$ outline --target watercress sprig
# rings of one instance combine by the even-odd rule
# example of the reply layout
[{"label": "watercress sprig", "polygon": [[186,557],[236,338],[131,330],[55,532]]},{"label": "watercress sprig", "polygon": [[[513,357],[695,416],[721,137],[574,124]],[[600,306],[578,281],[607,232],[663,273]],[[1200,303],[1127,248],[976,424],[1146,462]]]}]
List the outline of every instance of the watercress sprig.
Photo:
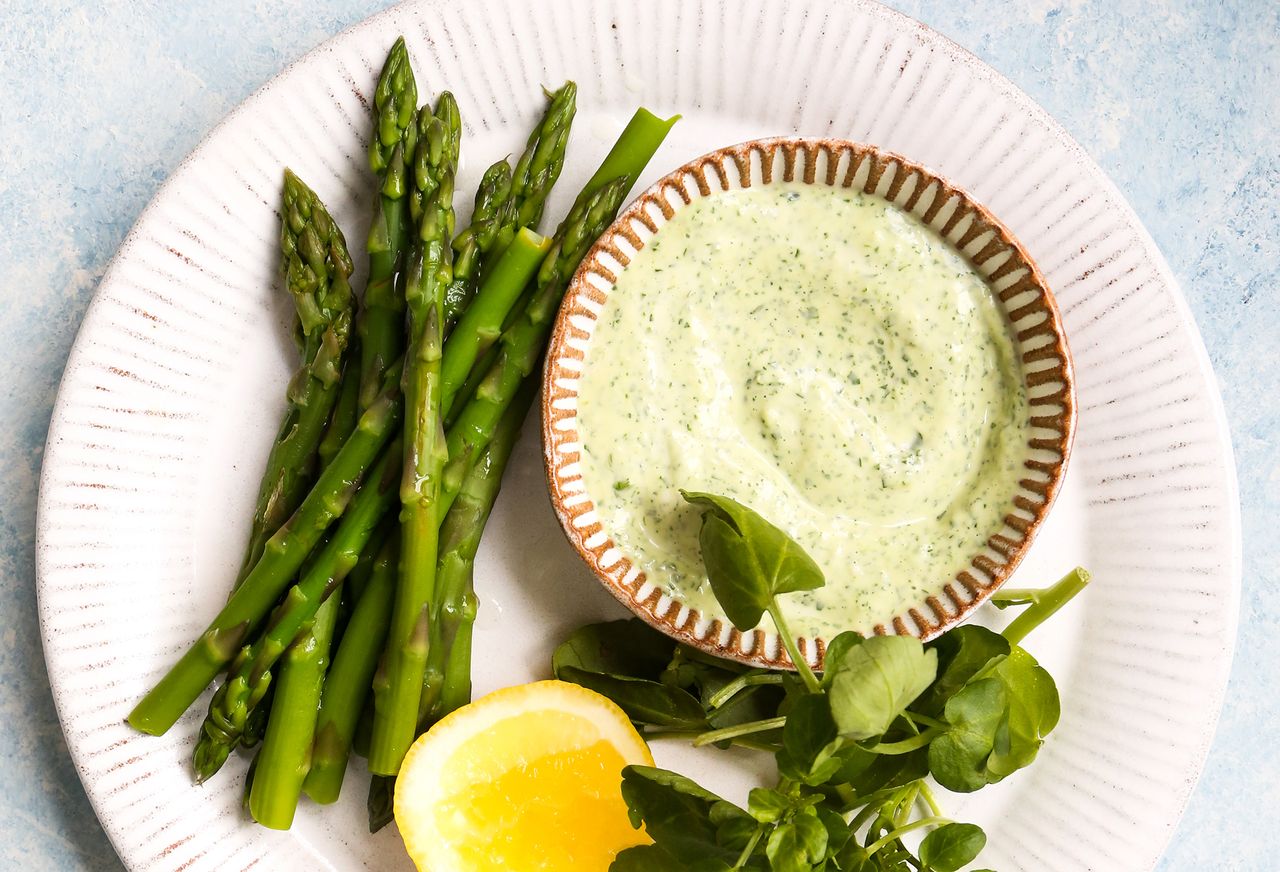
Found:
[{"label": "watercress sprig", "polygon": [[[553,666],[557,677],[587,686],[615,700],[648,738],[688,737],[694,744],[741,745],[774,753],[779,777],[775,786],[752,789],[745,809],[716,796],[682,775],[651,767],[627,767],[621,788],[635,826],[644,826],[654,844],[624,850],[610,868],[615,872],[758,870],[762,872],[955,872],[973,861],[986,843],[981,828],[945,818],[924,778],[928,776],[947,789],[966,793],[996,782],[1031,763],[1059,718],[1060,704],[1054,680],[1018,643],[1086,586],[1089,574],[1077,569],[1045,591],[1017,590],[996,597],[998,605],[1027,607],[1001,634],[975,625],[960,626],[925,645],[913,637],[840,634],[828,643],[823,673],[815,674],[799,651],[777,601],[783,593],[816,589],[826,583],[821,570],[792,538],[747,507],[727,497],[688,492],[685,499],[703,510],[699,540],[711,588],[725,614],[741,632],[753,629],[767,613],[798,672],[750,669],[678,644],[634,619],[580,627],[555,652]],[[926,831],[913,852],[903,837]]]}]

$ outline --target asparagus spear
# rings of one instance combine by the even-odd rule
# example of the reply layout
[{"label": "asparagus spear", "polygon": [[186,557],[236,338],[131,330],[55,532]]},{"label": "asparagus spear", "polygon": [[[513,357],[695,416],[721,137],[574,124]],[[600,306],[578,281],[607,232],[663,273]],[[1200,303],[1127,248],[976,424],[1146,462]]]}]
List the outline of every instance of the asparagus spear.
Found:
[{"label": "asparagus spear", "polygon": [[[336,445],[334,453],[342,444],[338,436],[345,427],[348,433],[354,428],[355,420],[349,420],[343,409],[344,404],[350,403],[350,412],[354,415],[359,383],[358,360],[348,363],[348,371],[344,376],[341,393],[320,451],[323,467],[328,465],[324,450],[325,444],[334,441]],[[251,748],[261,742],[266,732],[268,719],[272,709],[276,686],[281,682],[277,682],[269,687],[261,702],[249,713],[240,743],[242,747]],[[358,597],[368,573],[370,560],[363,553],[360,560],[347,577],[343,587],[345,603],[348,593],[352,598]],[[320,545],[313,551],[313,555],[321,551],[328,540],[323,538]],[[244,801],[247,810],[249,791],[247,784]],[[259,758],[255,756],[253,761],[255,769]]]},{"label": "asparagus spear", "polygon": [[500,336],[503,322],[517,301],[551,245],[551,241],[523,227],[499,259],[478,293],[459,321],[454,332],[445,346],[441,372],[442,384],[441,406],[447,416],[462,386],[476,361]]},{"label": "asparagus spear", "polygon": [[540,124],[529,136],[525,149],[514,170],[512,188],[512,205],[516,218],[501,231],[497,245],[499,251],[509,243],[516,229],[523,227],[535,229],[540,222],[546,200],[562,169],[570,129],[576,110],[576,84],[570,81],[554,92],[547,93],[548,105]]},{"label": "asparagus spear", "polygon": [[380,398],[362,415],[355,430],[288,521],[267,541],[261,558],[216,617],[182,657],[132,711],[127,719],[134,728],[156,736],[165,733],[242,647],[278,599],[330,524],[345,513],[359,480],[391,438],[400,423],[403,409],[399,386],[401,364],[389,368]]},{"label": "asparagus spear", "polygon": [[316,802],[333,803],[339,796],[357,724],[371,688],[371,680],[385,642],[391,612],[399,547],[398,534],[392,533],[379,548],[364,590],[357,601],[332,663],[321,698],[310,768],[303,785],[304,792]]},{"label": "asparagus spear", "polygon": [[386,59],[374,95],[374,133],[369,152],[370,167],[377,177],[379,188],[377,208],[365,247],[369,256],[369,275],[358,329],[362,340],[360,406],[364,410],[376,399],[385,369],[400,356],[403,347],[402,330],[404,299],[394,286],[395,275],[401,264],[407,243],[409,222],[407,192],[409,185],[410,165],[416,146],[417,89],[404,41],[402,37],[397,39]]},{"label": "asparagus spear", "polygon": [[463,483],[456,500],[445,518],[440,531],[441,556],[439,567],[440,604],[437,611],[443,645],[431,653],[443,675],[440,697],[431,714],[431,721],[437,720],[470,701],[471,641],[477,606],[473,586],[474,563],[484,529],[497,498],[507,463],[519,438],[522,426],[538,390],[538,379],[530,378],[525,381],[515,399],[500,421],[492,440]]},{"label": "asparagus spear", "polygon": [[354,302],[349,282],[352,266],[343,235],[317,196],[292,171],[285,170],[280,242],[285,285],[294,298],[302,340],[302,362],[287,390],[288,410],[267,462],[252,523],[248,546],[236,582],[237,586],[258,561],[266,541],[292,513],[305,494],[315,456],[338,391],[338,381],[349,339]]},{"label": "asparagus spear", "polygon": [[318,468],[322,470],[328,467],[356,426],[361,410],[359,406],[359,360],[353,356],[348,362],[341,381],[338,394],[329,423],[317,448]]},{"label": "asparagus spear", "polygon": [[[414,602],[416,623],[397,625],[395,616],[387,660],[392,663],[397,637],[410,640],[402,649],[401,659],[410,664],[416,679],[416,691],[411,697],[407,689],[397,696],[387,691],[400,685],[392,684],[393,677],[403,681],[406,689],[409,681],[390,672],[375,688],[376,713],[374,739],[370,755],[370,770],[376,774],[394,775],[424,716],[433,706],[441,685],[441,672],[427,672],[428,651],[440,642],[438,629],[430,619],[436,584],[433,564],[429,588]],[[501,417],[522,379],[530,374],[541,354],[544,337],[522,336],[521,352],[532,350],[530,355],[504,359],[492,393],[479,392],[470,405],[483,406],[470,417],[465,410],[459,420],[470,426],[465,452],[455,454],[453,430],[448,436],[449,466],[457,471],[453,483],[446,478],[438,490],[435,512],[431,518],[433,535],[438,531],[438,520],[446,516],[467,472],[491,440]],[[568,247],[561,257],[554,247],[544,263],[535,287],[544,290],[559,282],[561,271],[575,267],[590,242],[605,228],[620,205],[624,180],[605,186],[597,197],[589,198],[585,207],[569,218],[560,242]],[[380,744],[379,724],[395,724],[397,742]],[[405,585],[406,557],[403,550],[401,586]],[[408,526],[401,546],[407,550]],[[509,376],[517,380],[507,392]],[[431,558],[436,561],[440,553],[437,547]]]},{"label": "asparagus spear", "polygon": [[416,192],[411,197],[418,237],[408,265],[406,287],[409,343],[405,373],[405,441],[404,470],[400,490],[401,512],[401,562],[381,680],[375,686],[375,724],[369,759],[371,772],[394,775],[415,736],[417,708],[424,675],[430,604],[434,593],[440,511],[437,507],[440,473],[446,459],[440,410],[440,371],[443,341],[443,299],[452,274],[453,179],[456,168],[460,122],[453,97],[447,91],[439,98],[434,112],[423,108],[419,121],[419,141],[414,163]]},{"label": "asparagus spear", "polygon": [[547,93],[548,103],[542,117],[531,133],[513,172],[505,159],[498,161],[486,171],[479,187],[471,224],[455,238],[454,279],[446,296],[446,322],[456,323],[465,305],[474,295],[479,284],[490,275],[498,259],[521,228],[537,229],[546,201],[562,170],[569,133],[576,110],[576,84],[567,82],[556,91]]},{"label": "asparagus spear", "polygon": [[308,770],[312,741],[316,727],[316,707],[328,668],[329,650],[337,621],[339,596],[330,596],[318,609],[311,624],[287,650],[283,659],[264,739],[250,787],[248,808],[255,821],[272,829],[287,830],[291,826],[304,779]]},{"label": "asparagus spear", "polygon": [[[317,727],[317,710],[329,663],[330,649],[339,618],[342,599],[355,582],[358,570],[368,570],[370,561],[362,556],[344,582],[342,596],[329,596],[318,608],[310,627],[304,629],[289,647],[281,661],[277,680],[246,721],[246,735],[241,738],[241,745],[263,737],[263,745],[255,761],[255,778],[250,781],[248,805],[251,815],[260,823],[272,828],[288,829],[300,796],[302,780],[308,770],[312,739]],[[326,465],[356,426],[359,380],[359,362],[352,360],[344,373],[340,396],[319,451],[322,465]],[[269,720],[260,716],[270,712]]]},{"label": "asparagus spear", "polygon": [[[629,189],[675,120],[662,121],[641,109],[597,172],[617,170],[617,177],[593,189],[585,189],[562,224],[533,284],[529,303],[511,328],[502,334],[497,358],[447,437],[448,462],[439,485],[440,489],[434,507],[437,518],[444,518],[471,465],[488,446],[505,411],[540,358],[554,313],[572,274],[591,243],[613,219]],[[399,591],[386,660],[388,667],[375,681],[375,718],[369,770],[380,775],[394,775],[413,738],[423,695],[413,696],[406,674],[415,675],[421,685],[431,630],[429,608],[434,589],[424,586],[413,599],[414,610],[402,609]],[[403,515],[402,587],[406,584],[407,566],[413,566],[434,584],[435,565],[427,567],[424,554],[410,560],[411,523]]]},{"label": "asparagus spear", "polygon": [[625,176],[610,181],[576,205],[557,232],[555,242],[540,267],[529,303],[512,326],[502,333],[498,346],[498,353],[473,395],[462,409],[447,435],[448,461],[444,472],[440,502],[443,511],[448,509],[472,463],[487,446],[499,421],[526,377],[532,373],[541,357],[556,309],[574,271],[590,245],[613,220],[630,185]]},{"label": "asparagus spear", "polygon": [[392,821],[394,814],[394,793],[396,781],[396,776],[383,776],[374,774],[371,778],[367,802],[367,808],[370,833],[375,833]]},{"label": "asparagus spear", "polygon": [[484,256],[490,250],[507,213],[511,192],[512,173],[510,165],[505,158],[496,162],[485,171],[477,188],[471,221],[454,239],[453,278],[446,292],[444,305],[446,326],[456,325],[474,295]]},{"label": "asparagus spear", "polygon": [[[198,780],[203,781],[215,774],[241,738],[249,714],[261,700],[272,681],[272,667],[308,623],[314,619],[321,603],[337,589],[358,560],[379,519],[394,500],[397,452],[394,442],[370,470],[333,536],[313,561],[301,579],[287,593],[262,634],[252,642],[242,647],[231,665],[229,677],[214,695],[193,755],[193,761]],[[261,764],[255,778],[263,777]],[[267,733],[273,731],[269,719]]]},{"label": "asparagus spear", "polygon": [[[642,107],[635,112],[617,141],[596,172],[579,193],[575,208],[581,205],[583,198],[597,191],[603,183],[614,178],[627,177],[629,189],[679,117],[661,119]],[[446,416],[446,427],[452,429],[461,411],[463,403],[475,395],[481,381],[489,372],[497,358],[500,349],[492,347],[482,355],[461,389],[457,391],[452,413]],[[504,331],[512,326],[525,307],[518,304],[513,310],[510,318],[503,325]]]}]

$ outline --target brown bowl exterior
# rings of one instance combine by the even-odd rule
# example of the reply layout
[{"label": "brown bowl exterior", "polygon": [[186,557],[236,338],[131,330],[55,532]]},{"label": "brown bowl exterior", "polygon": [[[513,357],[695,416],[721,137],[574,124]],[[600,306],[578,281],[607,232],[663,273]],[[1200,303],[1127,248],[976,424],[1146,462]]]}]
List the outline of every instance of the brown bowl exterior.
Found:
[{"label": "brown bowl exterior", "polygon": [[[1003,527],[989,538],[986,548],[952,579],[939,579],[937,592],[899,615],[886,615],[873,632],[932,638],[960,622],[1002,585],[1024,556],[1060,490],[1074,436],[1076,412],[1073,366],[1058,307],[1039,269],[1007,228],[972,198],[922,166],[869,145],[839,139],[790,137],[755,140],[717,150],[687,163],[654,184],[629,205],[590,250],[576,272],[560,307],[545,364],[542,400],[542,430],[545,466],[551,502],[569,543],[611,593],[643,620],[675,639],[721,657],[762,667],[789,668],[793,664],[774,633],[757,629],[742,633],[720,617],[705,617],[659,590],[615,543],[599,521],[581,475],[576,412],[577,385],[584,368],[594,323],[622,269],[671,216],[694,198],[781,180],[850,188],[886,198],[935,229],[954,246],[995,289],[1012,325],[1030,396],[1031,432],[1025,476],[1010,500]],[[817,669],[823,665],[825,639],[797,639],[804,657]]]}]

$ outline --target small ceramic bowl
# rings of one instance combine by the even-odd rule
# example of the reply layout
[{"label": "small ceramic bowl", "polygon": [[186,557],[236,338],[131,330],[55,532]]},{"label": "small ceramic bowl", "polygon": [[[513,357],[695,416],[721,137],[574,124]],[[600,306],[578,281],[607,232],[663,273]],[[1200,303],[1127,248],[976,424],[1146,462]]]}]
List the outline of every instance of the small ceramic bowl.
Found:
[{"label": "small ceramic bowl", "polygon": [[[1018,565],[1051,507],[1062,482],[1074,433],[1076,413],[1072,362],[1056,302],[1035,264],[1008,230],[973,198],[919,165],[864,144],[834,139],[774,138],[727,147],[695,159],[661,179],[630,204],[590,250],[575,275],[559,311],[545,365],[542,416],[545,465],[551,500],[568,541],[607,589],[644,621],[678,640],[716,655],[759,666],[787,667],[792,665],[776,634],[759,629],[741,633],[721,617],[703,615],[653,585],[602,526],[581,474],[576,410],[579,379],[587,365],[595,324],[623,269],[675,212],[697,198],[782,180],[855,189],[886,198],[941,233],[992,284],[1010,319],[1030,396],[1031,434],[1024,478],[1009,500],[1003,526],[954,578],[938,578],[935,592],[898,614],[882,615],[873,631],[932,638],[962,620],[996,590]],[[799,647],[812,666],[821,667],[827,640],[801,637]]]}]

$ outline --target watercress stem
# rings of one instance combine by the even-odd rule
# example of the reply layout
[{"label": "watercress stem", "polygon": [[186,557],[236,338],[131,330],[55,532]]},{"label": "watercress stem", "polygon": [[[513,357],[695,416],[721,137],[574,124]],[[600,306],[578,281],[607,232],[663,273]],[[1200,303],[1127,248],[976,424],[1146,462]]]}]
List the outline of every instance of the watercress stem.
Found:
[{"label": "watercress stem", "polygon": [[905,754],[927,745],[936,737],[946,730],[945,724],[932,727],[917,735],[896,742],[882,743],[877,744],[867,749],[871,753],[882,755],[898,755]]},{"label": "watercress stem", "polygon": [[991,597],[991,602],[1001,608],[1010,606],[1031,605],[1038,602],[1044,590],[1043,588],[1002,588]]},{"label": "watercress stem", "polygon": [[801,654],[781,614],[776,596],[770,602],[767,611],[774,623],[782,643],[808,690],[812,693],[819,693],[821,688],[818,680],[806,660]]},{"label": "watercress stem", "polygon": [[919,783],[920,787],[920,795],[928,806],[933,816],[941,816],[941,810],[931,789],[922,779]]},{"label": "watercress stem", "polygon": [[916,781],[906,786],[903,797],[899,802],[896,814],[894,816],[894,826],[898,829],[907,823],[913,810],[920,793],[920,782]]},{"label": "watercress stem", "polygon": [[929,816],[896,828],[868,846],[865,850],[867,857],[872,856],[880,849],[909,832],[928,826],[941,826],[952,822],[951,820],[940,816]]},{"label": "watercress stem", "polygon": [[708,702],[708,706],[713,709],[721,707],[737,694],[748,687],[760,685],[772,684],[779,685],[783,683],[783,676],[776,673],[759,672],[745,674],[727,684],[717,692],[711,696]]},{"label": "watercress stem", "polygon": [[750,722],[701,733],[693,742],[694,747],[699,747],[742,736],[782,728],[786,721],[785,715],[773,718]]},{"label": "watercress stem", "polygon": [[1026,636],[1083,590],[1090,580],[1090,574],[1082,568],[1077,567],[1049,588],[1039,593],[1034,602],[1030,605],[1001,632],[1012,645],[1020,644]]},{"label": "watercress stem", "polygon": [[[694,730],[676,730],[657,729],[653,730],[644,730],[641,734],[646,741],[666,739],[682,739],[695,740],[707,734]],[[779,746],[775,743],[758,742],[746,737],[735,737],[729,740],[733,746],[775,754]]]},{"label": "watercress stem", "polygon": [[949,725],[940,720],[908,711],[904,711],[903,716],[914,725],[918,726],[921,725],[928,727],[946,727]]},{"label": "watercress stem", "polygon": [[764,827],[758,825],[755,831],[752,835],[737,859],[732,869],[736,870],[741,869],[751,856],[763,835],[764,831]]},{"label": "watercress stem", "polygon": [[849,828],[851,832],[857,832],[881,811],[881,806],[877,805],[874,800],[870,800],[862,808],[852,819],[849,823]]}]

